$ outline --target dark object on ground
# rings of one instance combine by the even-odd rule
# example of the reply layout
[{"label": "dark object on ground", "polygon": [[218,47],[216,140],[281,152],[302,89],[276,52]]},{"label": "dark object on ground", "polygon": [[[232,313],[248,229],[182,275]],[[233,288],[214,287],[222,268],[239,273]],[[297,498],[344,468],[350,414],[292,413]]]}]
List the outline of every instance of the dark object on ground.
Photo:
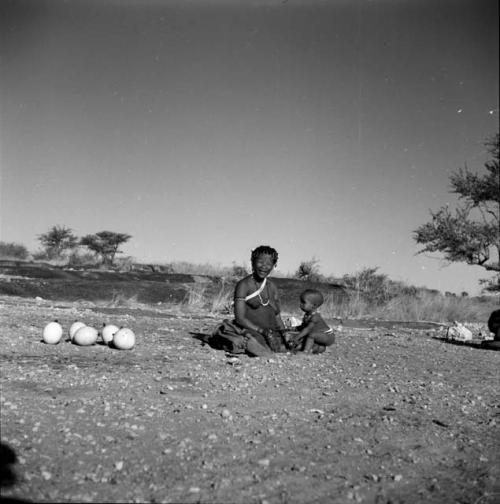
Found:
[{"label": "dark object on ground", "polygon": [[488,320],[488,328],[490,332],[494,333],[495,337],[494,339],[498,341],[500,341],[500,309],[492,312]]},{"label": "dark object on ground", "polygon": [[488,320],[488,330],[494,334],[494,341],[483,341],[481,345],[482,348],[492,350],[500,350],[500,309],[492,312]]},{"label": "dark object on ground", "polygon": [[[3,442],[0,442],[0,488],[10,487],[16,485],[17,479],[13,466],[17,463],[17,458],[16,454],[12,448]],[[17,504],[29,503],[26,500],[9,497],[0,496],[0,502],[5,503],[12,504],[19,503]]]},{"label": "dark object on ground", "polygon": [[483,341],[481,344],[481,348],[486,349],[499,351],[500,349],[500,340],[492,340],[488,341]]},{"label": "dark object on ground", "polygon": [[16,481],[16,476],[13,467],[17,460],[16,454],[12,448],[6,444],[2,442],[0,445],[0,487],[8,487],[14,485]]}]

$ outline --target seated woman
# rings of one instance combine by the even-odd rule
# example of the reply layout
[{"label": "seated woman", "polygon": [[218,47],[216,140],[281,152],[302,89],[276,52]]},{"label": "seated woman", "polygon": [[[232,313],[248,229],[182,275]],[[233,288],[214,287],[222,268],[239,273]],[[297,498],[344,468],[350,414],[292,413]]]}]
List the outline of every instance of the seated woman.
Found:
[{"label": "seated woman", "polygon": [[286,351],[283,341],[285,326],[280,315],[280,305],[277,287],[268,278],[277,263],[278,253],[274,248],[262,245],[251,252],[252,273],[238,282],[235,288],[234,303],[234,311],[235,317],[232,322],[225,320],[221,326],[213,333],[211,342],[232,353],[247,353],[254,356],[268,356],[275,352]]}]

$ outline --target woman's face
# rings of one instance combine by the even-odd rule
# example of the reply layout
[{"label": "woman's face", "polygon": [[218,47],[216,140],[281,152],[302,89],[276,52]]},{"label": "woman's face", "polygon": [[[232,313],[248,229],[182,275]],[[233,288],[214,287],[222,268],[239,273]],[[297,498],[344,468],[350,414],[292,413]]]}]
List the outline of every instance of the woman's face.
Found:
[{"label": "woman's face", "polygon": [[267,254],[261,254],[253,261],[252,268],[255,276],[261,279],[265,278],[271,273],[275,266],[272,255]]}]

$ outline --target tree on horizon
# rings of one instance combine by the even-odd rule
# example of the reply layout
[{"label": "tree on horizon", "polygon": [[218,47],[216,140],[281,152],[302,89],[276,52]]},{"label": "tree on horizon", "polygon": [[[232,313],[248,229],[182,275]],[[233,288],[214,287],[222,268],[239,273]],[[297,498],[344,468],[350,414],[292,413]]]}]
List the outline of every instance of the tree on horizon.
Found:
[{"label": "tree on horizon", "polygon": [[479,280],[485,291],[494,292],[500,291],[500,148],[499,133],[483,143],[492,158],[485,163],[486,173],[482,175],[470,171],[467,166],[452,173],[450,177],[451,187],[450,192],[458,195],[459,203],[453,213],[446,204],[434,213],[431,209],[431,221],[418,227],[414,232],[414,240],[425,247],[416,253],[438,252],[444,255],[444,259],[449,262],[460,262],[481,267],[488,271],[497,273],[493,278]]},{"label": "tree on horizon", "polygon": [[78,245],[78,238],[74,234],[72,229],[65,226],[54,225],[45,233],[39,235],[38,239],[42,245],[44,252],[48,259],[58,259],[62,257],[65,252],[75,249]]},{"label": "tree on horizon", "polygon": [[89,234],[80,239],[80,245],[85,246],[102,258],[103,265],[112,266],[114,262],[115,256],[117,253],[121,253],[119,246],[128,241],[132,236],[128,234],[109,231],[102,231],[95,234]]}]

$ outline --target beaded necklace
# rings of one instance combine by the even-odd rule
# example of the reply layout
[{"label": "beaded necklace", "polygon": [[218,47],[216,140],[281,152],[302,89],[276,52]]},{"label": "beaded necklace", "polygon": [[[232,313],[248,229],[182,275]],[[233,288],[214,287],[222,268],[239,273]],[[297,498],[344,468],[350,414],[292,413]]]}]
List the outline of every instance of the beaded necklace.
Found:
[{"label": "beaded necklace", "polygon": [[[258,296],[259,300],[262,306],[268,306],[270,303],[269,295],[268,294],[268,298],[266,302],[264,302],[262,297],[259,291]],[[258,291],[258,285],[254,278],[254,282],[257,289]],[[267,284],[265,288],[267,289]]]}]

